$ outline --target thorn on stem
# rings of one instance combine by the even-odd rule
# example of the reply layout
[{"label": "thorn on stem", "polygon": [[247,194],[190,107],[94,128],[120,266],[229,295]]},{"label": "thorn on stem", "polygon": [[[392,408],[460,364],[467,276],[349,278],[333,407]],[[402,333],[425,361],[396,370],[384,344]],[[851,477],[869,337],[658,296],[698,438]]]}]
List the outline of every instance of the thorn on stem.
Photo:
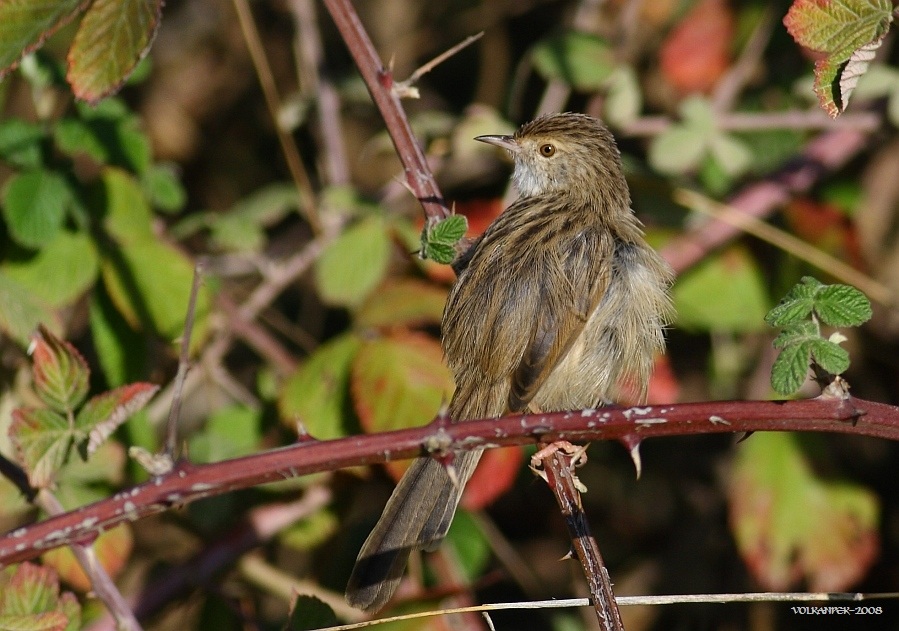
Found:
[{"label": "thorn on stem", "polygon": [[628,451],[634,465],[636,473],[636,479],[639,480],[642,473],[642,459],[639,449],[642,442],[642,438],[634,434],[626,434],[620,438],[620,441]]}]

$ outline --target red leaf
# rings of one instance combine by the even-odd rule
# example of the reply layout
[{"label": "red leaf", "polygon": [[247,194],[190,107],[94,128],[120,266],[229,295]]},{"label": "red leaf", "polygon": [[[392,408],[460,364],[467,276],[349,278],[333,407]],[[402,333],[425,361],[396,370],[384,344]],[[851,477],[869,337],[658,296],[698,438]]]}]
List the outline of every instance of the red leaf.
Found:
[{"label": "red leaf", "polygon": [[708,93],[727,69],[730,62],[730,48],[735,29],[733,13],[726,0],[700,0],[669,35],[660,50],[660,61],[662,74],[671,86],[680,94],[699,92]]},{"label": "red leaf", "polygon": [[791,228],[797,236],[851,264],[859,268],[864,268],[864,259],[861,254],[857,231],[853,222],[835,204],[817,201],[807,198],[796,198],[785,207],[785,216]]},{"label": "red leaf", "polygon": [[89,368],[81,354],[69,343],[57,338],[42,324],[32,338],[30,350],[33,362],[34,383],[38,396],[50,407],[61,412],[71,411],[83,401],[88,391]]},{"label": "red leaf", "polygon": [[657,356],[655,363],[655,368],[649,382],[647,397],[647,403],[654,404],[660,404],[676,402],[679,398],[679,383],[669,361],[668,356]]},{"label": "red leaf", "polygon": [[485,452],[475,472],[466,487],[461,502],[462,506],[468,510],[478,510],[487,506],[508,490],[513,484],[521,466],[523,451],[519,446],[509,448],[493,449]]}]

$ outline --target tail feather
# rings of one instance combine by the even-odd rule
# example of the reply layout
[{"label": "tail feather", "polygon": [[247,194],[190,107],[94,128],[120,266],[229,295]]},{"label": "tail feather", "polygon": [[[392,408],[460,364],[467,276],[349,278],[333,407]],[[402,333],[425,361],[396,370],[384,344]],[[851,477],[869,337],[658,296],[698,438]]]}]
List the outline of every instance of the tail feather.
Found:
[{"label": "tail feather", "polygon": [[481,455],[479,451],[459,454],[454,459],[459,485],[454,484],[441,463],[431,458],[420,458],[414,461],[394,490],[377,524],[363,545],[345,591],[347,602],[354,607],[372,612],[383,607],[397,589],[410,553],[414,549],[434,550],[448,531],[465,484],[470,477]]}]

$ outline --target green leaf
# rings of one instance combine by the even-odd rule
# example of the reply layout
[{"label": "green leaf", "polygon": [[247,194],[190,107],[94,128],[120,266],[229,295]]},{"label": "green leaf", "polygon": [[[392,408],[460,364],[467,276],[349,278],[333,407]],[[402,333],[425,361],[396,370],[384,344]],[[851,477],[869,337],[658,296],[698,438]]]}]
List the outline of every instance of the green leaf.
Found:
[{"label": "green leaf", "polygon": [[670,174],[681,174],[696,169],[708,149],[708,136],[705,131],[682,125],[673,125],[654,138],[650,145],[648,158],[652,167],[660,172]]},{"label": "green leaf", "polygon": [[[169,244],[153,239],[146,239],[124,245],[118,249],[104,253],[101,271],[105,287],[112,301],[132,328],[148,328],[165,340],[174,341],[182,335],[194,273],[194,265],[184,253]],[[211,299],[208,287],[204,283],[198,292],[192,345],[201,343],[205,335]]]},{"label": "green leaf", "polygon": [[828,372],[834,375],[838,375],[844,373],[848,368],[850,364],[850,358],[847,350],[832,341],[821,339],[817,339],[810,343],[810,349],[812,357],[819,366]]},{"label": "green leaf", "polygon": [[858,326],[869,320],[872,316],[872,308],[869,300],[862,292],[855,288],[847,285],[837,284],[824,287],[817,295],[815,305],[815,311],[824,323],[836,327]]},{"label": "green leaf", "polygon": [[327,509],[321,509],[282,530],[278,535],[279,542],[296,550],[306,552],[312,551],[336,533],[340,526],[340,522],[335,513]]},{"label": "green leaf", "polygon": [[93,242],[87,234],[63,231],[41,249],[25,260],[12,261],[3,266],[4,274],[20,283],[45,303],[54,307],[61,307],[70,305],[88,290],[94,283],[98,275],[99,265],[99,257]]},{"label": "green leaf", "polygon": [[702,131],[709,135],[716,131],[716,116],[712,105],[709,99],[703,96],[697,95],[693,95],[684,99],[680,104],[678,109],[681,117],[685,124],[698,131]]},{"label": "green leaf", "polygon": [[102,192],[97,195],[99,203],[103,204],[102,211],[106,231],[117,241],[123,245],[134,242],[155,238],[152,229],[152,212],[142,188],[134,177],[122,168],[108,167],[103,170],[101,177]]},{"label": "green leaf", "polygon": [[744,332],[760,330],[763,326],[763,318],[768,306],[765,283],[756,263],[743,247],[732,247],[719,254],[707,258],[679,277],[673,289],[678,325],[687,329]]},{"label": "green leaf", "polygon": [[877,557],[879,510],[877,498],[868,490],[854,483],[817,477],[796,435],[772,432],[756,434],[740,445],[728,494],[730,521],[739,550],[755,580],[766,590],[784,592],[801,585],[815,592],[841,592],[850,588],[863,578]]},{"label": "green leaf", "polygon": [[599,90],[612,73],[616,66],[613,50],[603,38],[587,33],[574,31],[545,39],[535,45],[532,51],[532,60],[535,68],[545,79],[558,79],[578,90],[587,92]]},{"label": "green leaf", "polygon": [[452,215],[434,224],[426,224],[421,234],[421,250],[423,258],[430,259],[443,264],[451,263],[456,254],[455,245],[466,233],[468,226],[466,217],[462,215]]},{"label": "green leaf", "polygon": [[45,323],[51,329],[56,330],[60,328],[59,318],[55,311],[49,305],[38,298],[31,289],[6,275],[4,271],[0,269],[0,330],[6,333],[23,347],[28,347],[30,336],[40,323]]},{"label": "green leaf", "polygon": [[88,400],[78,413],[75,420],[75,428],[89,437],[85,452],[90,455],[121,425],[135,413],[146,405],[159,389],[157,385],[146,383],[134,383],[100,394]]},{"label": "green leaf", "polygon": [[492,548],[477,522],[467,511],[461,510],[456,513],[447,535],[447,542],[455,550],[455,559],[463,573],[467,583],[472,583],[482,574],[487,567],[492,555]]},{"label": "green leaf", "polygon": [[308,433],[315,438],[323,440],[341,437],[347,434],[347,420],[352,414],[349,392],[350,366],[361,344],[361,339],[353,334],[345,334],[322,345],[284,384],[283,390],[278,400],[279,415],[285,425],[295,432],[298,421],[302,423]]},{"label": "green leaf", "polygon": [[805,381],[809,371],[810,354],[811,350],[809,341],[786,346],[773,363],[771,375],[771,386],[778,393],[785,396],[792,394],[800,388]]},{"label": "green leaf", "polygon": [[380,327],[406,326],[411,327],[429,324],[439,324],[442,319],[443,310],[447,295],[446,289],[440,286],[409,278],[386,282],[363,303],[355,313],[354,322],[355,326],[360,329]]},{"label": "green leaf", "polygon": [[804,321],[793,322],[785,326],[773,343],[774,348],[784,348],[791,345],[814,340],[821,339],[819,328],[815,323],[810,320],[802,320]]},{"label": "green leaf", "polygon": [[16,242],[26,247],[39,248],[54,238],[62,228],[68,207],[71,201],[71,192],[64,178],[56,172],[44,170],[34,170],[16,174],[8,180],[3,196],[3,213],[11,235]]},{"label": "green leaf", "polygon": [[88,4],[88,0],[55,0],[49,1],[27,0],[1,0],[0,5],[0,79],[2,79],[21,57],[40,46],[54,31],[72,19],[82,8]]},{"label": "green leaf", "polygon": [[42,153],[41,144],[47,134],[41,124],[27,122],[16,117],[0,121],[0,159],[15,167],[29,169],[36,169],[42,166]]},{"label": "green leaf", "polygon": [[206,222],[211,229],[211,238],[216,248],[227,251],[258,251],[267,244],[264,230],[280,221],[290,212],[298,208],[299,202],[296,188],[292,185],[279,183],[266,186],[241,200],[225,214],[217,213],[210,213]]},{"label": "green leaf", "polygon": [[729,176],[736,177],[746,172],[752,163],[752,155],[750,150],[743,142],[728,134],[719,133],[712,139],[710,147],[711,153]]},{"label": "green leaf", "polygon": [[337,306],[357,306],[380,284],[386,274],[390,256],[391,242],[386,223],[381,217],[366,217],[348,229],[327,247],[316,263],[314,270],[314,277],[321,296],[326,303]]},{"label": "green leaf", "polygon": [[642,94],[637,74],[631,66],[622,65],[615,69],[607,82],[608,89],[603,110],[605,119],[614,127],[622,127],[634,121],[639,115],[643,106]]},{"label": "green leaf", "polygon": [[157,164],[151,166],[141,178],[142,185],[153,206],[167,213],[174,213],[183,209],[187,200],[187,194],[179,179],[176,169],[173,165]]},{"label": "green leaf", "polygon": [[807,318],[814,309],[816,296],[824,285],[812,277],[806,276],[787,293],[777,306],[771,309],[765,317],[765,322],[771,326],[783,326],[801,319]]},{"label": "green leaf", "polygon": [[58,121],[53,128],[54,141],[61,152],[74,157],[84,155],[88,156],[97,162],[103,164],[109,162],[110,158],[109,150],[101,134],[105,131],[110,133],[114,124],[106,125],[107,129],[98,128],[95,123],[77,118],[67,117]]},{"label": "green leaf", "polygon": [[89,311],[90,329],[94,347],[102,370],[108,384],[112,386],[121,386],[128,382],[139,380],[146,377],[146,358],[148,341],[145,336],[132,329],[115,307],[103,287],[99,285],[92,294]]},{"label": "green leaf", "polygon": [[844,110],[859,78],[863,74],[890,27],[893,17],[893,6],[891,0],[795,0],[784,19],[784,24],[797,42],[813,50],[827,53],[827,57],[815,63],[815,89],[822,107],[834,118]]},{"label": "green leaf", "polygon": [[430,242],[425,245],[422,251],[425,259],[429,259],[441,264],[447,264],[452,263],[456,256],[456,251],[454,246],[442,243],[438,243]]},{"label": "green leaf", "polygon": [[44,409],[18,408],[12,412],[12,422],[9,428],[9,436],[16,450],[19,462],[27,472],[30,486],[38,489],[47,488],[53,485],[57,473],[68,457],[74,436],[73,431],[67,419],[53,410]]},{"label": "green leaf", "polygon": [[95,0],[90,7],[82,20],[68,55],[68,70],[67,77],[77,97],[89,102],[97,102],[120,88],[141,59],[145,56],[154,37],[161,17],[162,0]]},{"label": "green leaf", "polygon": [[261,412],[242,405],[233,405],[216,411],[207,419],[203,432],[195,434],[191,437],[189,450],[192,460],[203,463],[214,462],[246,455],[253,452],[258,446],[260,436]]},{"label": "green leaf", "polygon": [[140,129],[140,119],[134,115],[117,99],[108,99],[96,107],[84,105],[78,108],[79,118],[68,117],[61,120],[54,126],[54,139],[58,148],[64,153],[73,157],[87,155],[98,163],[119,166],[138,173],[145,173],[151,164],[151,153],[148,139]]},{"label": "green leaf", "polygon": [[467,230],[467,218],[463,215],[451,215],[433,225],[429,231],[429,240],[434,242],[454,244],[460,240],[465,234]]},{"label": "green leaf", "polygon": [[43,402],[55,410],[61,412],[70,412],[80,405],[86,396],[89,388],[88,380],[90,371],[86,361],[71,343],[59,339],[43,326],[39,326],[38,332],[33,335],[30,349],[33,365],[33,379],[36,392]]}]

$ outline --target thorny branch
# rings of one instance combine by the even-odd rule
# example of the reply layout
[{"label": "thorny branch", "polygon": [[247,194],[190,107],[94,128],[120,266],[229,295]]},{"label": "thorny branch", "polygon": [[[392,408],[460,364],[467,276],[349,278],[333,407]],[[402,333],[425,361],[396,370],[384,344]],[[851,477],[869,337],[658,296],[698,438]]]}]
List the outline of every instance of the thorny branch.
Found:
[{"label": "thorny branch", "polygon": [[390,69],[383,64],[349,0],[323,0],[351,54],[386,125],[404,169],[407,183],[421,204],[429,221],[437,221],[451,214],[427,162],[423,151],[413,133],[400,101]]},{"label": "thorny branch", "polygon": [[819,397],[811,400],[778,402],[754,401],[709,402],[623,408],[612,407],[570,412],[507,417],[452,424],[440,419],[424,427],[325,441],[308,439],[294,445],[202,466],[181,462],[169,473],[95,503],[13,531],[0,538],[0,564],[5,565],[34,558],[51,548],[88,541],[110,528],[204,498],[255,485],[307,474],[426,455],[426,444],[449,444],[452,451],[557,441],[586,442],[593,440],[617,440],[630,443],[652,437],[696,434],[765,431],[814,431],[843,433],[899,440],[899,407],[852,398],[843,399]]}]

